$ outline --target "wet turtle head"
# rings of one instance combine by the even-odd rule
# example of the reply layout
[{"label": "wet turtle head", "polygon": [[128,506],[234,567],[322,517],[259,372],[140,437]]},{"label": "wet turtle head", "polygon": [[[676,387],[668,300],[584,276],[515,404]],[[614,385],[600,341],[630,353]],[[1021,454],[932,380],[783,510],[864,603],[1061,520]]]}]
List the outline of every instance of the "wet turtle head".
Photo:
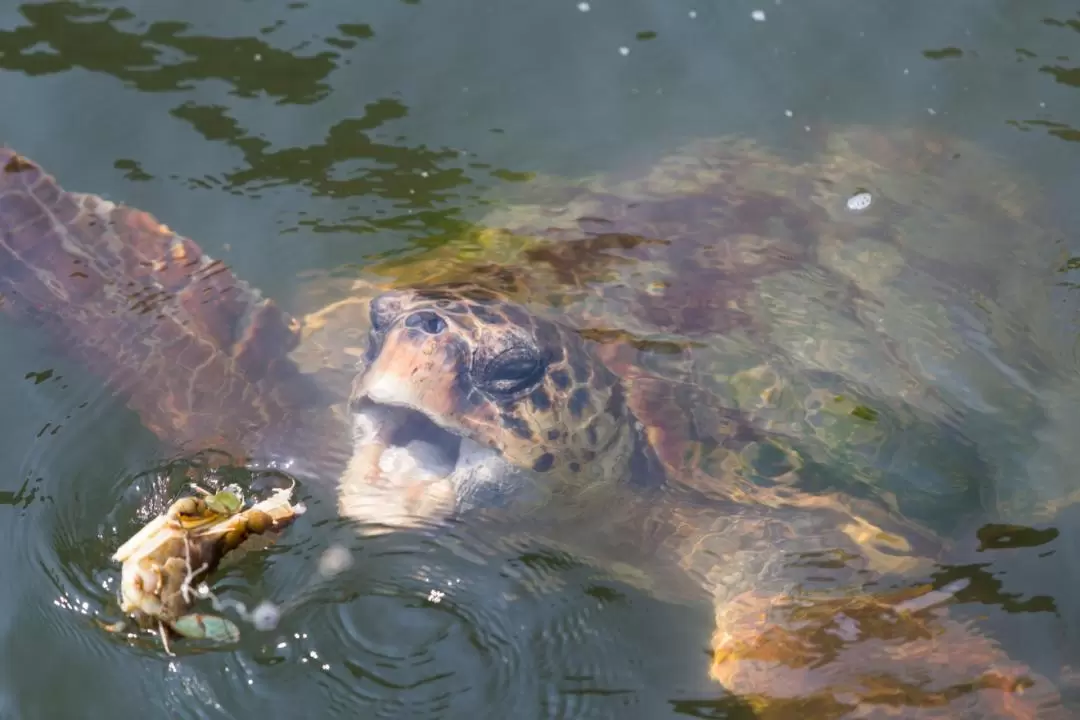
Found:
[{"label": "wet turtle head", "polygon": [[362,369],[354,384],[351,403],[359,448],[374,442],[390,451],[411,446],[413,458],[425,458],[423,471],[451,476],[458,506],[483,502],[529,486],[550,488],[565,480],[587,483],[627,477],[642,439],[618,378],[592,355],[584,339],[572,329],[537,316],[486,288],[457,284],[382,293],[370,303],[371,334]]}]

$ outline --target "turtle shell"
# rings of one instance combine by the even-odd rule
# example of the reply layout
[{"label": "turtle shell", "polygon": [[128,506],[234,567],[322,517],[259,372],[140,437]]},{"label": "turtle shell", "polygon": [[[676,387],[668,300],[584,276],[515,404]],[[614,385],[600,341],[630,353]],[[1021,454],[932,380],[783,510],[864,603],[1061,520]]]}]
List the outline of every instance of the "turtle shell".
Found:
[{"label": "turtle shell", "polygon": [[631,403],[659,453],[687,476],[688,464],[706,462],[712,448],[732,446],[731,423],[768,433],[769,443],[740,442],[757,474],[773,478],[791,473],[788,457],[800,456],[802,483],[842,483],[846,493],[877,498],[913,517],[948,524],[980,492],[993,498],[994,488],[979,484],[987,469],[964,431],[971,428],[970,407],[977,411],[976,424],[1002,411],[1038,422],[1038,412],[1031,383],[1006,367],[1039,367],[1029,348],[1014,338],[1041,331],[1039,307],[1015,303],[1017,273],[1002,267],[1000,252],[1031,257],[1053,244],[1037,199],[1006,165],[966,141],[907,130],[854,127],[830,132],[785,155],[739,137],[700,140],[642,168],[575,181],[543,178],[509,197],[468,233],[444,245],[374,264],[359,278],[325,274],[308,282],[297,305],[305,310],[300,348],[293,353],[306,368],[336,375],[342,395],[366,339],[368,298],[388,288],[465,281],[485,285],[534,312],[570,323],[597,347],[598,356],[629,383]]}]

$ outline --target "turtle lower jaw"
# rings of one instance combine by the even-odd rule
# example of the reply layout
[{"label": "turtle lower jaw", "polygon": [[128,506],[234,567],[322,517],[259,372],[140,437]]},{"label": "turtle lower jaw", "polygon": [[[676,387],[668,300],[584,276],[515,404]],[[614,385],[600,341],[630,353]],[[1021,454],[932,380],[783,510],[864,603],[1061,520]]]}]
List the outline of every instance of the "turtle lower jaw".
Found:
[{"label": "turtle lower jaw", "polygon": [[[377,403],[367,399],[354,404],[354,437],[357,444],[378,443],[385,447],[379,464],[386,465],[393,461],[394,456],[404,453],[414,460],[419,468],[432,474],[445,477],[451,474],[461,453],[463,437],[439,426],[425,413],[405,406]],[[388,466],[383,472],[391,472]]]},{"label": "turtle lower jaw", "polygon": [[[510,467],[496,450],[482,445],[436,423],[428,414],[409,406],[376,402],[367,397],[354,400],[351,404],[354,444],[352,481],[398,494],[420,514],[431,514],[425,509],[436,505],[426,500],[411,502],[407,498],[429,498],[439,494],[448,495],[455,512],[474,506],[504,479]],[[438,503],[440,513],[445,510],[445,503]]]}]

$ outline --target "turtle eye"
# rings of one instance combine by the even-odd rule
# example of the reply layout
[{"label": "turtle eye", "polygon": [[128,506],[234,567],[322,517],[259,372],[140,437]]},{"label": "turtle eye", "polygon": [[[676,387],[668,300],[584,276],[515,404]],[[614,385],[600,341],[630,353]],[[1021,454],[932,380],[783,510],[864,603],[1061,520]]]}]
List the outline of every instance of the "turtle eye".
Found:
[{"label": "turtle eye", "polygon": [[525,347],[515,347],[504,351],[479,368],[477,383],[481,389],[496,395],[513,395],[536,384],[543,375],[545,369],[543,360],[535,350]]},{"label": "turtle eye", "polygon": [[411,328],[419,328],[424,332],[431,335],[438,335],[446,329],[446,322],[437,314],[431,311],[419,311],[408,316],[405,321],[405,326]]}]

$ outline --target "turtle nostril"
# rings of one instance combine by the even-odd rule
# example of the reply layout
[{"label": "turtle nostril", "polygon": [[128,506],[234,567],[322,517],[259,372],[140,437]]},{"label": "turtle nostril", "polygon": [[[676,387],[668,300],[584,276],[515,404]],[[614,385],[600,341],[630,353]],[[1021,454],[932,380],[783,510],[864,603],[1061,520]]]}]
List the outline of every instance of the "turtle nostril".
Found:
[{"label": "turtle nostril", "polygon": [[404,323],[406,327],[417,328],[428,334],[435,335],[440,333],[446,329],[446,323],[439,315],[431,311],[420,311],[412,314],[407,317]]}]

